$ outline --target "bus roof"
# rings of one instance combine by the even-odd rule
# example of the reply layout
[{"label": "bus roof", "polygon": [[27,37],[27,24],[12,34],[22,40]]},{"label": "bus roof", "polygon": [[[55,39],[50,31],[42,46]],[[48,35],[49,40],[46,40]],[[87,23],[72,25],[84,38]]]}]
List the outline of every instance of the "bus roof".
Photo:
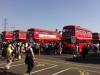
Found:
[{"label": "bus roof", "polygon": [[92,32],[92,31],[86,28],[80,27],[82,26],[74,25],[69,25],[62,27],[64,28],[69,27],[73,27],[78,28],[84,30],[86,30]]},{"label": "bus roof", "polygon": [[37,28],[31,28],[27,30],[35,30],[48,32],[57,32],[53,30],[49,30]]},{"label": "bus roof", "polygon": [[1,31],[4,32],[14,32],[12,31]]},{"label": "bus roof", "polygon": [[15,30],[12,32],[27,32],[27,30]]},{"label": "bus roof", "polygon": [[13,33],[13,31],[2,31],[1,34],[4,33]]},{"label": "bus roof", "polygon": [[94,32],[91,34],[100,34],[99,32]]}]

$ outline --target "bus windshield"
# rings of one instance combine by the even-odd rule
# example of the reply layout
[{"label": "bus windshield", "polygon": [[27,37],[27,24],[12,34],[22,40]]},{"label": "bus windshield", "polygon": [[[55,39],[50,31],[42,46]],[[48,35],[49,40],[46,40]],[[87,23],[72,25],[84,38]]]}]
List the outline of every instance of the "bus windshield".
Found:
[{"label": "bus windshield", "polygon": [[63,33],[64,32],[66,36],[74,36],[75,33],[75,29],[73,28],[65,28],[67,29],[63,29]]}]

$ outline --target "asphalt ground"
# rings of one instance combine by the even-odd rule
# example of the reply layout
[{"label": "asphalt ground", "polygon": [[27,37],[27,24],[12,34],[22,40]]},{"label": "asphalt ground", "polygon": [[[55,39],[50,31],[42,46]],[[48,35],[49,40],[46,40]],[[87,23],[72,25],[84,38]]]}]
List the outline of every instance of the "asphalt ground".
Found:
[{"label": "asphalt ground", "polygon": [[[61,55],[35,55],[36,59],[35,63],[35,67],[33,69],[31,73],[31,75],[100,75],[100,54],[87,56],[86,60],[84,62],[80,56],[78,58],[72,59],[72,55],[67,54],[63,54]],[[27,67],[25,63],[24,62],[24,58],[18,61],[14,61],[11,65],[11,66],[10,70],[5,70],[6,60],[1,58],[0,59],[0,75],[23,75],[26,71]],[[84,73],[86,74],[83,74]]]}]

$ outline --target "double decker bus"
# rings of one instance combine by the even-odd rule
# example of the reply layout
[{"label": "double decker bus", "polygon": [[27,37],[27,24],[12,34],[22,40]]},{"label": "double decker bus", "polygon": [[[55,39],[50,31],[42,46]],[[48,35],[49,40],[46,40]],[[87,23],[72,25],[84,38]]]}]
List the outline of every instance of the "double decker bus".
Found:
[{"label": "double decker bus", "polygon": [[92,34],[92,40],[93,44],[95,44],[99,43],[100,45],[100,33],[95,32],[93,33]]},{"label": "double decker bus", "polygon": [[1,32],[1,37],[2,41],[12,40],[13,38],[13,32],[11,31],[5,31]]},{"label": "double decker bus", "polygon": [[27,30],[27,39],[30,40],[49,40],[47,41],[54,40],[61,40],[61,37],[58,32],[52,30],[48,30],[36,28],[31,28]]},{"label": "double decker bus", "polygon": [[73,47],[74,43],[77,43],[79,47],[79,52],[83,52],[82,51],[83,44],[84,45],[88,43],[90,44],[92,40],[92,31],[88,29],[78,26],[74,25],[67,25],[69,26],[64,26],[63,29],[62,34],[63,48],[63,54],[65,52],[69,53],[67,52],[71,52],[72,54],[73,50]]},{"label": "double decker bus", "polygon": [[26,40],[26,36],[27,32],[26,30],[14,30],[13,33],[13,40],[19,41],[24,40]]}]

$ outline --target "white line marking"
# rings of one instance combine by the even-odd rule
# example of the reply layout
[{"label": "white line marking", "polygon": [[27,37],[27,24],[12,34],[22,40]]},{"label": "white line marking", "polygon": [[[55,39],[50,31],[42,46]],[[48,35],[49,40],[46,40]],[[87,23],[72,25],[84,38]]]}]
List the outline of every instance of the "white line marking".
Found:
[{"label": "white line marking", "polygon": [[[25,63],[21,63],[23,64],[12,65],[9,67],[14,67],[22,65],[26,64]],[[51,65],[55,65],[55,64],[43,63],[46,64]],[[1,68],[6,68],[4,67],[0,67]],[[40,62],[38,63],[42,63],[44,62]],[[34,61],[37,62],[39,61]],[[6,64],[6,63],[5,62],[5,64]]]},{"label": "white line marking", "polygon": [[42,71],[53,68],[59,65],[55,65],[47,68],[41,69],[30,73],[36,73]]},{"label": "white line marking", "polygon": [[83,70],[86,72],[87,71],[91,72],[100,73],[100,72],[91,70],[86,70],[78,68],[74,68],[72,67],[71,69]]},{"label": "white line marking", "polygon": [[[18,60],[20,61],[15,61],[11,63],[23,62],[23,60]],[[3,63],[1,64],[0,65],[8,64],[7,63]],[[6,60],[5,59],[5,61],[6,61]]]},{"label": "white line marking", "polygon": [[[14,67],[22,65],[26,64],[25,63],[21,63],[23,64],[12,65],[9,67]],[[4,67],[0,67],[1,68],[6,68]]]},{"label": "white line marking", "polygon": [[34,62],[41,63],[51,65],[57,65],[55,64],[46,63],[42,62],[36,61]]},{"label": "white line marking", "polygon": [[[15,61],[11,63],[23,62],[25,61],[23,60],[18,60],[20,61]],[[45,63],[43,62],[36,61],[34,62],[41,63]],[[46,63],[44,64],[54,65],[56,64],[52,64]],[[8,64],[7,63],[3,63],[1,64],[0,65]]]},{"label": "white line marking", "polygon": [[53,74],[51,75],[56,75],[68,70],[72,68],[68,68],[66,69],[65,69]]},{"label": "white line marking", "polygon": [[54,61],[42,59],[37,59],[40,60],[52,62],[64,64],[67,64],[77,66],[86,67],[91,68],[100,69],[99,67],[93,67],[85,65],[82,65],[69,63],[65,62],[67,63],[62,62]]}]

